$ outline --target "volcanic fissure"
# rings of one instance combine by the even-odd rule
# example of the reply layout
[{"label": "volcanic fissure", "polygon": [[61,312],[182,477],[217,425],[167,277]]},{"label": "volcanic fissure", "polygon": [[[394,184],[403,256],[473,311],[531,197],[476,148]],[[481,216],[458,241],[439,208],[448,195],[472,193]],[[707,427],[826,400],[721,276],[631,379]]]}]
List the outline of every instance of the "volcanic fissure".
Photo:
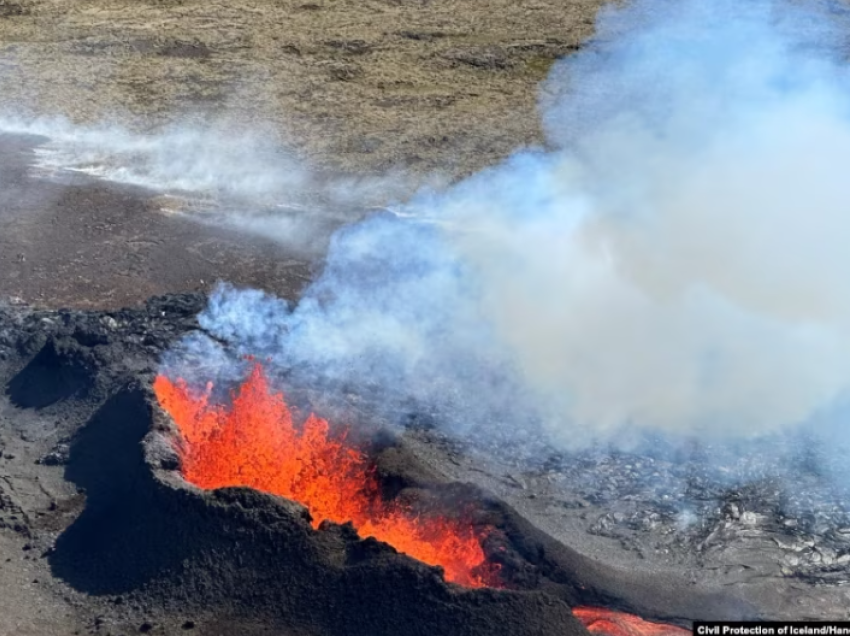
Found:
[{"label": "volcanic fissure", "polygon": [[[214,402],[212,382],[201,391],[193,390],[185,380],[157,375],[153,389],[159,403],[177,425],[179,435],[174,441],[185,480],[207,491],[240,485],[302,503],[309,511],[313,528],[320,529],[326,521],[338,524],[351,523],[361,538],[374,538],[425,564],[442,567],[446,581],[470,588],[496,588],[511,587],[501,575],[501,565],[490,558],[483,544],[498,530],[493,526],[477,524],[461,512],[384,498],[379,477],[366,451],[349,440],[346,428],[334,428],[329,422],[312,413],[300,424],[281,392],[275,392],[263,366],[256,362],[248,376],[232,394],[229,405]],[[678,636],[685,631],[669,625],[648,622],[632,615],[601,608],[576,608],[573,612],[591,633],[612,636]]]},{"label": "volcanic fissure", "polygon": [[177,445],[185,479],[201,488],[212,489],[230,486],[246,486],[299,502],[309,509],[315,529],[325,521],[353,524],[362,538],[373,537],[422,562],[443,568],[446,580],[468,587],[501,587],[497,565],[487,560],[482,543],[493,528],[479,528],[463,518],[453,518],[432,510],[419,511],[407,503],[384,500],[378,480],[366,454],[349,443],[344,431],[334,436],[327,421],[311,414],[301,426],[296,426],[293,415],[282,394],[273,392],[263,369],[258,363],[233,397],[231,407],[211,404],[209,398],[210,384],[205,394],[194,394],[183,380],[172,381],[160,374],[155,381],[154,389],[161,406],[172,416],[182,435]]}]

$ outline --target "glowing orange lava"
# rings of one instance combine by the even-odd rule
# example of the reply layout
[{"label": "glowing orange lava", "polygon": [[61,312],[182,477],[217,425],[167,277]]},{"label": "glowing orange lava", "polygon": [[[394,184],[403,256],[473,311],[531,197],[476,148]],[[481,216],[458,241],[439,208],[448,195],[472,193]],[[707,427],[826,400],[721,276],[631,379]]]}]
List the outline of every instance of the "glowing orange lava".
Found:
[{"label": "glowing orange lava", "polygon": [[670,625],[649,622],[630,614],[597,608],[582,607],[573,609],[573,613],[585,626],[593,634],[599,634],[605,636],[686,636],[690,635],[692,631]]},{"label": "glowing orange lava", "polygon": [[154,389],[160,404],[172,416],[182,435],[182,443],[178,445],[184,478],[200,488],[212,489],[230,486],[246,486],[300,502],[308,508],[316,528],[324,520],[340,523],[351,521],[361,537],[373,537],[391,545],[399,551],[428,564],[443,566],[447,580],[469,587],[499,586],[495,566],[489,564],[481,546],[482,534],[469,524],[435,515],[416,515],[413,511],[382,499],[377,481],[365,456],[342,439],[331,435],[328,422],[312,414],[300,428],[294,425],[291,412],[281,394],[272,393],[260,364],[256,367],[235,394],[230,408],[209,403],[211,384],[204,395],[193,394],[182,379],[175,382],[161,375],[155,379]]}]

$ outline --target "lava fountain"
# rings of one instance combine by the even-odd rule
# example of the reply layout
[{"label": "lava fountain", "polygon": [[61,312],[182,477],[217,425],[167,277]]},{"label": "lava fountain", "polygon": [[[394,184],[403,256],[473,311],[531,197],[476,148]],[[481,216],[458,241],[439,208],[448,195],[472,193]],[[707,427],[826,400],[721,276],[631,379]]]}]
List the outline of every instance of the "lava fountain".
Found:
[{"label": "lava fountain", "polygon": [[307,507],[317,528],[324,521],[339,523],[351,522],[362,538],[373,537],[422,562],[443,568],[446,580],[468,587],[501,587],[497,565],[488,561],[481,543],[491,529],[478,530],[471,523],[431,513],[418,513],[409,506],[383,499],[375,472],[365,454],[347,442],[345,435],[332,435],[327,421],[311,414],[301,426],[294,425],[292,414],[282,394],[273,392],[261,366],[257,363],[249,376],[233,395],[231,407],[210,403],[211,383],[203,394],[193,393],[184,380],[173,381],[161,375],[155,379],[154,390],[159,402],[177,424],[182,438],[177,446],[185,479],[200,488],[213,489],[231,486],[245,486],[294,500]]},{"label": "lava fountain", "polygon": [[[160,374],[154,382],[154,391],[161,406],[177,424],[181,437],[176,445],[185,479],[203,489],[243,486],[285,497],[307,506],[315,528],[325,521],[337,523],[351,522],[361,537],[372,537],[393,546],[396,550],[427,564],[442,567],[447,581],[471,588],[503,587],[498,565],[488,561],[481,543],[493,528],[478,529],[470,522],[429,512],[420,514],[407,505],[383,499],[375,470],[364,453],[346,440],[345,434],[333,435],[328,422],[312,414],[298,427],[282,394],[273,392],[261,365],[256,364],[247,378],[234,393],[230,407],[210,402],[212,383],[208,384],[205,392],[193,392],[182,378],[174,381]],[[686,630],[668,625],[652,623],[632,615],[599,608],[580,607],[572,611],[591,633],[609,636],[684,636]]]}]

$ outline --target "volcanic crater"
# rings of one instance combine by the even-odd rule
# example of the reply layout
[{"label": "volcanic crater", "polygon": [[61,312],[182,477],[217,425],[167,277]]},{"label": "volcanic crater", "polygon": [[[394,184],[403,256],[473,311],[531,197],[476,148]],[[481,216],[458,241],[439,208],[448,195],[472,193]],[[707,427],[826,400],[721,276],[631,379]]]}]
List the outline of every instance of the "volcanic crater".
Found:
[{"label": "volcanic crater", "polygon": [[[40,311],[8,305],[2,312],[2,363],[9,402],[26,445],[4,435],[4,456],[36,464],[51,501],[33,514],[15,515],[11,504],[0,510],[4,525],[19,521],[18,533],[27,540],[27,554],[41,554],[61,589],[101,608],[91,627],[101,632],[105,625],[202,625],[211,634],[222,625],[241,625],[240,633],[268,630],[289,634],[581,634],[600,617],[581,613],[593,608],[624,611],[647,619],[685,626],[693,619],[758,617],[759,611],[731,594],[703,589],[669,573],[650,576],[614,568],[579,554],[538,529],[508,504],[476,485],[447,478],[437,467],[421,463],[404,442],[404,430],[387,431],[380,423],[356,441],[384,505],[400,504],[463,521],[485,531],[480,546],[495,577],[464,585],[449,581],[445,569],[419,561],[347,524],[326,520],[317,525],[306,506],[286,498],[244,486],[200,488],[185,478],[185,433],[154,393],[159,355],[180,337],[198,328],[194,317],[206,301],[202,294],[154,298],[141,309],[110,312]],[[51,387],[39,400],[32,400],[32,383]],[[56,497],[59,481],[76,489]],[[298,390],[293,387],[293,403],[299,403]]]}]

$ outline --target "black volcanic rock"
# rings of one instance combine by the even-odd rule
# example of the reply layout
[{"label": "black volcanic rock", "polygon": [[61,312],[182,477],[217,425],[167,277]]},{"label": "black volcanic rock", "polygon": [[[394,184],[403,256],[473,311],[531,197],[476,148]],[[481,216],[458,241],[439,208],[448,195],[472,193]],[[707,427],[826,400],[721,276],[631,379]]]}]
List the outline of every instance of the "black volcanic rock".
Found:
[{"label": "black volcanic rock", "polygon": [[[211,620],[233,624],[312,634],[585,634],[569,610],[576,605],[604,606],[683,625],[700,618],[757,618],[761,612],[739,599],[735,586],[709,588],[693,585],[688,570],[628,571],[582,554],[551,538],[501,499],[478,487],[446,479],[438,461],[421,463],[390,435],[375,438],[372,449],[386,497],[427,498],[449,508],[474,508],[476,522],[496,527],[483,548],[500,566],[508,589],[467,590],[445,582],[439,569],[421,564],[372,539],[361,540],[350,527],[327,524],[314,530],[303,506],[241,487],[204,492],[183,481],[172,442],[173,424],[157,405],[150,388],[161,355],[181,337],[199,328],[195,317],[207,301],[201,294],[153,298],[143,308],[111,312],[35,311],[20,306],[0,306],[0,370],[14,419],[0,420],[0,451],[15,434],[23,441],[3,452],[13,456],[29,446],[44,470],[55,470],[86,496],[60,501],[40,521],[11,498],[0,522],[19,525],[29,544],[46,554],[53,575],[96,605],[103,598],[102,615],[158,625],[171,619],[175,630],[190,622],[202,633]],[[633,491],[641,470],[657,470],[663,461],[649,457],[548,454],[542,465],[511,473],[514,487],[529,496],[540,493],[540,476],[573,479],[577,492],[573,505],[605,508],[595,527],[601,532],[658,533],[676,523],[676,510],[659,490]],[[742,533],[771,530],[776,517],[764,516],[766,490],[714,492],[710,476],[695,475],[691,487],[719,505],[715,530],[701,529],[704,545],[731,548]],[[840,572],[844,554],[829,545],[844,540],[843,528],[826,525],[818,541],[796,553],[819,553],[821,576]],[[434,441],[434,455],[465,462],[463,444],[453,444],[432,426],[416,433],[442,439],[445,451]],[[813,533],[820,521],[799,516],[783,518]],[[777,510],[787,510],[786,502],[776,501]]]},{"label": "black volcanic rock", "polygon": [[399,634],[585,634],[564,601],[546,593],[499,590],[468,590],[444,583],[439,569],[421,564],[372,539],[362,540],[352,530],[330,523],[315,531],[303,506],[245,488],[228,488],[206,493],[185,483],[178,473],[161,468],[163,436],[169,434],[170,424],[144,389],[125,390],[111,397],[80,432],[67,467],[66,477],[86,490],[88,499],[84,513],[59,538],[50,559],[54,573],[77,589],[96,595],[134,594],[157,606],[180,598],[185,607],[200,610],[211,606],[262,618],[282,628],[325,634],[342,633],[374,636]]},{"label": "black volcanic rock", "polygon": [[85,398],[94,385],[94,365],[86,346],[78,346],[72,341],[58,339],[50,337],[34,358],[16,375],[7,383],[7,392],[13,404],[23,408],[42,408],[63,400],[74,398]]}]

